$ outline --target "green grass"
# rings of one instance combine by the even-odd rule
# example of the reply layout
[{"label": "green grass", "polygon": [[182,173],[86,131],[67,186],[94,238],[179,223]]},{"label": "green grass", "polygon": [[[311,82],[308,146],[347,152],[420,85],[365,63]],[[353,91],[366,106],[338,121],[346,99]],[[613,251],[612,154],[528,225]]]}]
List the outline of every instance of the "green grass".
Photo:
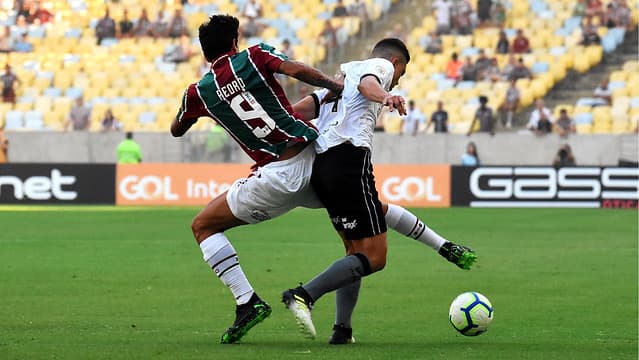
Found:
[{"label": "green grass", "polygon": [[[279,302],[280,291],[309,279],[343,253],[342,247],[323,212],[300,210],[270,222],[231,230],[228,235],[241,256],[242,266],[261,296],[275,308],[271,317],[251,331],[240,345],[219,345],[220,334],[233,320],[234,303],[230,294],[206,266],[188,228],[197,208],[120,210],[78,207],[74,208],[4,208],[0,215],[0,359],[439,359],[637,359],[637,211],[620,210],[466,209],[419,209],[414,212],[449,239],[473,246],[479,255],[479,266],[467,273],[446,262],[427,247],[392,232],[389,236],[389,256],[386,270],[365,279],[354,319],[356,345],[337,347],[328,346],[334,311],[334,299],[331,293],[318,301],[314,314],[319,339],[310,342],[297,333],[292,318]],[[495,318],[486,334],[471,339],[457,334],[447,321],[448,306],[455,296],[470,289],[484,293],[494,304]]]}]

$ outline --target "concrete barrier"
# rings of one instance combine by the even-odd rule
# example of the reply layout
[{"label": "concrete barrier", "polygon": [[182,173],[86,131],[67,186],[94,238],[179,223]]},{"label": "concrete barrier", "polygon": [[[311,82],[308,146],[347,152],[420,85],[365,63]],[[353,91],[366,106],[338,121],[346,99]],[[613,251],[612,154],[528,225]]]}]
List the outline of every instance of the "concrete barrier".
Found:
[{"label": "concrete barrier", "polygon": [[[460,164],[466,145],[470,141],[476,142],[482,165],[550,165],[561,144],[569,144],[572,148],[578,165],[594,165],[605,166],[616,165],[620,159],[637,162],[639,157],[637,153],[637,135],[577,135],[562,139],[555,134],[541,137],[525,134],[504,133],[493,136],[485,134],[474,134],[468,137],[462,135],[440,134],[410,136],[376,133],[374,141],[373,162],[380,164]],[[116,161],[115,150],[118,144],[124,137],[124,133],[50,132],[7,132],[10,144],[9,162],[54,163],[112,163]],[[179,139],[164,133],[135,133],[135,139],[141,146],[144,162],[217,162],[251,163],[250,159],[232,142],[220,150],[213,152],[207,150],[206,143],[207,133],[190,133]],[[632,150],[628,151],[629,143]]]}]

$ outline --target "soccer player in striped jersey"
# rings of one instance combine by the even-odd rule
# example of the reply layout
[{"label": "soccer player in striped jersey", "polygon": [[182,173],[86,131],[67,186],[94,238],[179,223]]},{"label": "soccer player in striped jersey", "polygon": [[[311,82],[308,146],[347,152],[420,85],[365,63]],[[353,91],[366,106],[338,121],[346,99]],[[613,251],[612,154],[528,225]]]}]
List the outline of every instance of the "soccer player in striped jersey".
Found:
[{"label": "soccer player in striped jersey", "polygon": [[[409,238],[414,239],[432,248],[448,261],[468,271],[476,260],[475,254],[467,247],[455,244],[447,240],[434,231],[418,217],[403,207],[393,204],[381,203],[382,210],[388,227]],[[341,99],[322,103],[322,99],[326,98],[328,90],[322,89],[314,92],[293,105],[294,110],[306,119],[316,119],[314,122],[321,134],[328,131],[331,126],[335,126],[346,117],[347,108],[340,103]],[[353,342],[351,319],[358,297],[361,279],[351,284],[336,290],[336,308],[335,323],[333,327],[333,333],[329,341],[330,344],[348,344]],[[345,240],[344,243],[347,255],[350,249],[349,242]]]},{"label": "soccer player in striped jersey", "polygon": [[[356,303],[362,278],[382,269],[386,261],[386,219],[399,232],[423,241],[437,250],[443,256],[460,267],[468,269],[477,258],[470,249],[448,242],[432,231],[411,213],[398,206],[381,204],[375,186],[370,152],[372,147],[373,129],[382,107],[387,106],[398,111],[401,115],[405,114],[404,99],[389,93],[404,73],[410,58],[409,51],[400,39],[382,39],[375,45],[370,59],[342,64],[341,71],[345,77],[342,98],[333,104],[325,104],[322,109],[334,113],[323,118],[321,108],[319,121],[322,133],[315,143],[317,153],[311,182],[317,196],[325,206],[334,226],[344,241],[347,256],[336,261],[310,281],[293,289],[285,290],[282,301],[293,314],[304,332],[312,338],[316,335],[310,311],[314,303],[327,292],[336,290],[337,312],[333,335],[330,340],[330,344],[344,344],[352,342],[351,316]],[[310,117],[308,108],[298,103],[301,112]],[[315,111],[319,105],[319,101],[314,101]]]},{"label": "soccer player in striped jersey", "polygon": [[199,38],[204,55],[211,64],[211,70],[197,82],[188,86],[184,94],[180,110],[171,126],[172,136],[183,136],[200,117],[214,118],[255,162],[251,176],[238,180],[223,194],[212,200],[194,219],[191,227],[205,260],[224,284],[229,287],[236,301],[236,318],[232,326],[225,331],[221,339],[221,343],[233,343],[238,341],[254,326],[270,315],[272,309],[254,291],[242,269],[236,252],[223,231],[244,224],[260,222],[280,215],[298,206],[317,208],[322,207],[309,184],[316,151],[309,144],[318,137],[317,128],[294,112],[279,83],[275,80],[274,72],[294,77],[311,85],[326,88],[335,93],[341,92],[343,85],[311,67],[299,62],[288,60],[285,55],[266,44],[259,44],[238,52],[238,19],[228,15],[213,15],[199,29]]}]

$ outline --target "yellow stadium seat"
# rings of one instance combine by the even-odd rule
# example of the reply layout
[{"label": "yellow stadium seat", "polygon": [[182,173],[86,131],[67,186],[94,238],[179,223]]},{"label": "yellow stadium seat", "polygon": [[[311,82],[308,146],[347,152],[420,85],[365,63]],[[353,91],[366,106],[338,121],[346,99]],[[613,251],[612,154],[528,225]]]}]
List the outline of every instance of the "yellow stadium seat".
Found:
[{"label": "yellow stadium seat", "polygon": [[592,130],[592,125],[590,124],[576,124],[576,129],[578,134],[590,134]]},{"label": "yellow stadium seat", "polygon": [[613,122],[611,129],[611,133],[617,134],[626,133],[631,131],[630,122],[626,121],[624,122]]},{"label": "yellow stadium seat", "polygon": [[611,73],[609,79],[611,81],[626,81],[627,79],[627,73],[621,70],[616,70]]}]

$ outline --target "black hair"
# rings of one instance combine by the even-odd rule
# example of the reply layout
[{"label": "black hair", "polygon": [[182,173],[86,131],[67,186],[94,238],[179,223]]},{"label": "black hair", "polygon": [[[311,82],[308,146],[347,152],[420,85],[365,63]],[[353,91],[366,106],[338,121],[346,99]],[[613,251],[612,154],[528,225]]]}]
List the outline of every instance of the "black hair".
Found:
[{"label": "black hair", "polygon": [[234,42],[239,38],[239,21],[236,17],[229,15],[211,15],[207,21],[200,25],[199,30],[199,39],[205,58],[210,62],[214,60],[218,57],[232,50]]},{"label": "black hair", "polygon": [[488,98],[486,96],[482,95],[480,96],[479,97],[479,102],[482,104],[486,104],[488,102]]},{"label": "black hair", "polygon": [[130,132],[126,132],[125,137],[126,135],[126,139],[132,139],[133,137],[133,133],[129,131]]},{"label": "black hair", "polygon": [[374,47],[372,53],[379,56],[386,58],[397,55],[398,53],[405,58],[406,64],[410,62],[410,55],[408,50],[406,46],[403,41],[397,38],[386,38],[379,41]]},{"label": "black hair", "polygon": [[567,113],[567,109],[563,108],[561,110],[560,108],[560,113]]}]

